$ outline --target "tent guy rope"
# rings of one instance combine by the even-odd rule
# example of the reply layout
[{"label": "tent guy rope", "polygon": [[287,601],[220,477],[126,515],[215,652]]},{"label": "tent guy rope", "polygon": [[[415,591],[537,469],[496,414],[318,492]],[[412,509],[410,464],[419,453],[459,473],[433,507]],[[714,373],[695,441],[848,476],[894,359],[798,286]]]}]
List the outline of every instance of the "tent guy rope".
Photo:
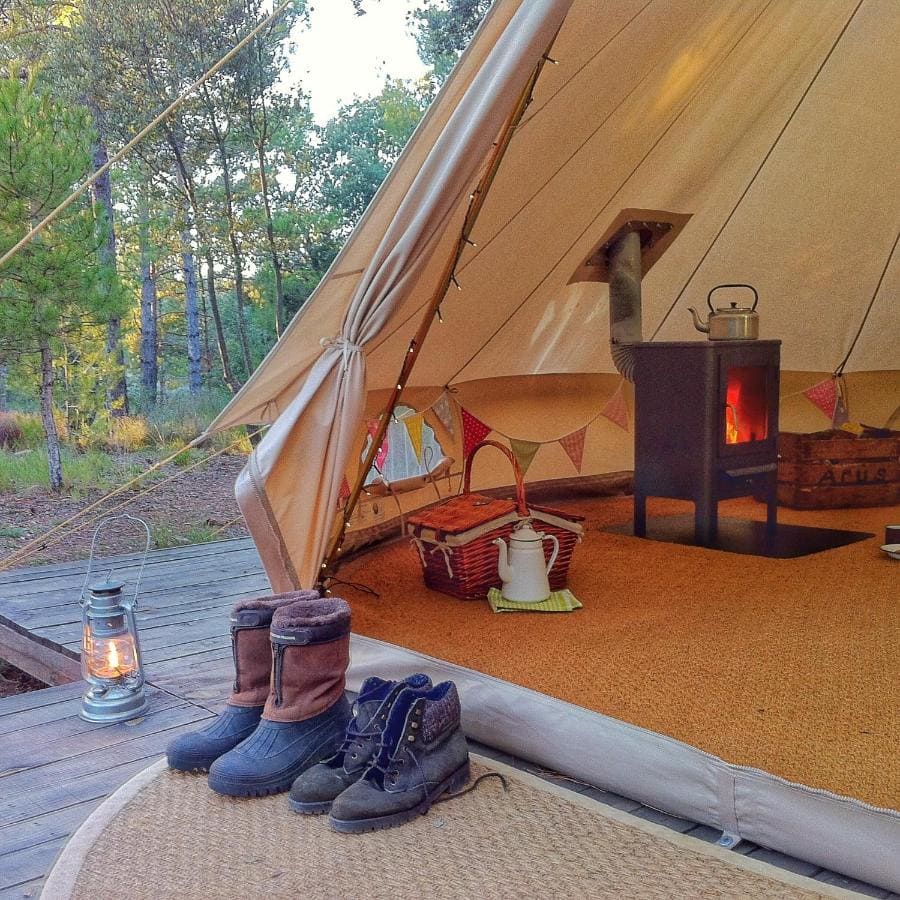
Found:
[{"label": "tent guy rope", "polygon": [[32,228],[0,258],[0,268],[6,265],[20,250],[40,233],[110,170],[112,166],[127,156],[133,148],[174,112],[199,88],[229,63],[245,47],[259,34],[291,6],[294,0],[284,0],[272,13],[262,20],[243,38],[211,67],[190,85],[169,105],[131,139],[103,165],[99,168],[42,220]]},{"label": "tent guy rope", "polygon": [[[63,201],[0,257],[0,269],[4,266],[24,247],[54,221],[117,163],[126,157],[139,143],[183,104],[191,95],[225,67],[258,35],[277,20],[292,4],[295,0],[285,0],[277,6],[212,66],[183,91],[170,104],[135,135],[103,165],[97,169]],[[28,542],[6,558],[0,561],[0,571],[10,568],[14,563],[22,561],[44,546],[46,538],[64,528],[173,460],[181,453],[197,444],[202,435],[169,456],[155,464],[125,484],[113,490],[44,533]],[[141,493],[149,492],[172,478],[149,487]]]},{"label": "tent guy rope", "polygon": [[86,521],[73,525],[79,519],[100,508],[103,504],[126,491],[131,487],[196,445],[203,438],[201,436],[148,468],[124,484],[104,495],[59,523],[31,540],[0,561],[0,572],[10,569],[15,565],[19,565],[39,552],[74,534],[142,497],[181,477],[190,471],[199,467],[239,446],[244,440],[243,436],[222,448],[183,468],[158,482],[154,482],[123,501],[108,509],[104,509]]}]

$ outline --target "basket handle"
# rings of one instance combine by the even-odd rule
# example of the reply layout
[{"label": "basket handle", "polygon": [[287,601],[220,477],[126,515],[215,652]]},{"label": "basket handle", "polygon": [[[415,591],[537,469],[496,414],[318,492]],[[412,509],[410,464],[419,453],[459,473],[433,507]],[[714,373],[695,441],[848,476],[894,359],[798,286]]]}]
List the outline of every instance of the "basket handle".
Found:
[{"label": "basket handle", "polygon": [[471,493],[471,470],[474,457],[479,450],[487,446],[494,447],[506,455],[512,465],[516,484],[516,497],[517,511],[521,517],[528,517],[528,510],[525,493],[524,477],[518,462],[511,450],[497,442],[490,440],[484,440],[472,448],[465,461],[463,489],[463,493]]}]

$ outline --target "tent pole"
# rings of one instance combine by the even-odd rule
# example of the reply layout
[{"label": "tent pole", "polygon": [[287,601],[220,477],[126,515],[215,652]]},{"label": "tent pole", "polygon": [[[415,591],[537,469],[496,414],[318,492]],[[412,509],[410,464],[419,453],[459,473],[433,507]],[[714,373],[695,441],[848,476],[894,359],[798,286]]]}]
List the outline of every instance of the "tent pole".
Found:
[{"label": "tent pole", "polygon": [[390,422],[391,414],[399,399],[411,373],[438,310],[455,278],[455,271],[466,245],[471,243],[470,235],[517,127],[532,98],[533,91],[545,63],[550,60],[548,53],[556,38],[555,33],[553,39],[537,64],[514,108],[503,127],[489,158],[487,167],[472,195],[456,250],[448,260],[437,289],[427,304],[425,313],[404,357],[403,364],[386,406],[380,416],[378,426],[341,515],[340,524],[321,565],[318,587],[324,590],[324,581],[334,573],[349,521],[363,491],[365,479],[373,464]]}]

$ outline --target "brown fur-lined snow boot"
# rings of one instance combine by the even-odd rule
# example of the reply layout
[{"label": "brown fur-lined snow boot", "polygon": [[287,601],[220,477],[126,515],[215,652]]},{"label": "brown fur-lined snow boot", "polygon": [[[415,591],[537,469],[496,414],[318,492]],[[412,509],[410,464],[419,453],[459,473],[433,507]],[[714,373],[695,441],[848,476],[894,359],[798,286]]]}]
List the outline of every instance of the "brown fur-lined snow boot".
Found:
[{"label": "brown fur-lined snow boot", "polygon": [[169,767],[183,771],[206,772],[215,760],[251,735],[259,723],[269,691],[271,666],[270,625],[277,609],[296,601],[318,599],[315,591],[296,591],[260,598],[238,601],[230,616],[232,646],[235,674],[233,688],[224,711],[209,724],[197,731],[182,735],[172,741],[166,749]]},{"label": "brown fur-lined snow boot", "polygon": [[270,629],[272,667],[269,692],[259,724],[248,738],[213,763],[209,771],[209,785],[216,792],[231,796],[258,796],[288,790],[297,776],[321,760],[330,756],[340,747],[352,711],[344,692],[345,674],[349,661],[350,608],[343,599],[317,597],[291,603],[276,610]]}]

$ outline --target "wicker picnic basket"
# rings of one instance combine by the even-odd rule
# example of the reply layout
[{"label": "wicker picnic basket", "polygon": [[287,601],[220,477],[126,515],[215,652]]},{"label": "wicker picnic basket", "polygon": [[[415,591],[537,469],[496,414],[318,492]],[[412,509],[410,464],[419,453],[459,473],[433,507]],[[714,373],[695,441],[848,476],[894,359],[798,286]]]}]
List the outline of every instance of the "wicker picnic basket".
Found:
[{"label": "wicker picnic basket", "polygon": [[[581,539],[583,517],[546,507],[527,504],[523,474],[517,460],[510,450],[498,443],[487,440],[475,446],[465,460],[463,488],[459,495],[408,518],[408,531],[422,563],[425,582],[428,587],[461,599],[483,599],[491,587],[499,586],[498,565],[499,548],[492,543],[497,538],[508,538],[517,522],[526,518],[532,518],[536,530],[555,536],[559,542],[559,552],[549,575],[551,590],[559,590],[566,586],[569,566],[575,546]],[[516,492],[515,500],[491,498],[471,491],[471,475],[473,459],[478,451],[488,445],[506,454],[513,468]],[[552,544],[545,544],[545,558],[549,560]]]}]

